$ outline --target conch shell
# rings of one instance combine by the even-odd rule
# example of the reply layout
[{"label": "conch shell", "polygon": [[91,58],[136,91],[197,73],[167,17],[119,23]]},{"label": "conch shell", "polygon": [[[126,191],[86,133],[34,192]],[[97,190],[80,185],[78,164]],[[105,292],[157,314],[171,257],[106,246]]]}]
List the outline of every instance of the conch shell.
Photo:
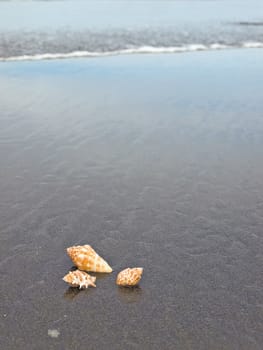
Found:
[{"label": "conch shell", "polygon": [[87,273],[83,271],[77,270],[73,271],[71,271],[66,275],[63,278],[63,280],[73,287],[79,287],[79,289],[84,288],[88,288],[89,286],[96,287],[95,283],[96,279],[96,277],[91,276]]},{"label": "conch shell", "polygon": [[90,245],[85,245],[81,246],[74,246],[67,248],[67,252],[69,256],[72,260],[75,265],[81,270],[88,271],[105,273],[109,273],[112,272],[112,269],[105,260],[98,255]]},{"label": "conch shell", "polygon": [[138,267],[136,268],[127,268],[119,273],[116,280],[116,284],[120,286],[127,286],[125,287],[132,286],[136,286],[139,282],[142,276],[143,270],[143,268]]}]

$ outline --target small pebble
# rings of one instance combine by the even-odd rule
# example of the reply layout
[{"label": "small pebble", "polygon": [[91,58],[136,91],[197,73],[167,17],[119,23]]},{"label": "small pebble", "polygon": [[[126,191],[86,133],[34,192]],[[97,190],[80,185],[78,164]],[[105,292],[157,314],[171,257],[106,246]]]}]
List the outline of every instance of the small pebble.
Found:
[{"label": "small pebble", "polygon": [[58,338],[58,337],[60,334],[59,330],[55,329],[48,329],[48,335],[53,338]]}]

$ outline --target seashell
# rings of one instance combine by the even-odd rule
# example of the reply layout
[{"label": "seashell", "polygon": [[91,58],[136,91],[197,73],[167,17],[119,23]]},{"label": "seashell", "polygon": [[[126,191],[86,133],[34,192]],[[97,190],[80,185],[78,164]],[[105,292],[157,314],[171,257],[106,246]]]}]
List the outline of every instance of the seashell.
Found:
[{"label": "seashell", "polygon": [[138,268],[127,268],[119,273],[116,280],[116,284],[120,286],[127,286],[125,287],[132,286],[136,286],[139,282],[142,276],[143,270],[143,268],[136,267]]},{"label": "seashell", "polygon": [[95,283],[96,279],[96,277],[91,276],[87,273],[83,271],[77,270],[73,271],[71,271],[66,275],[63,278],[63,280],[73,287],[79,287],[79,289],[84,288],[88,288],[89,286],[96,287]]},{"label": "seashell", "polygon": [[69,256],[72,260],[73,262],[80,270],[96,272],[108,273],[112,272],[112,269],[105,260],[98,255],[90,245],[84,245],[82,246],[74,246],[67,248],[67,252]]}]

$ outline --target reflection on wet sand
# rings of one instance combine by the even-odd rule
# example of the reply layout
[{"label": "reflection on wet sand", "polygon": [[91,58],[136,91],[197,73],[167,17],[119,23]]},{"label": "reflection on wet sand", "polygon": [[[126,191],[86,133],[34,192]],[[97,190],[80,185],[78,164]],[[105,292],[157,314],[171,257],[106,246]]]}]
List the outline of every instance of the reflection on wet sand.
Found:
[{"label": "reflection on wet sand", "polygon": [[68,287],[66,291],[63,296],[64,296],[64,298],[70,301],[71,301],[81,292],[85,292],[88,290],[81,289],[74,287]]},{"label": "reflection on wet sand", "polygon": [[[125,304],[136,303],[140,301],[143,294],[143,290],[140,286],[130,287],[126,287],[118,286],[117,289],[117,293],[116,297],[120,302]],[[92,288],[85,289],[81,289],[74,287],[68,287],[63,296],[65,300],[71,301],[81,293],[85,293],[86,294],[90,293],[91,289]],[[114,289],[114,284],[112,286]]]},{"label": "reflection on wet sand", "polygon": [[134,303],[139,302],[142,296],[143,292],[143,291],[140,286],[130,287],[125,287],[119,286],[118,289],[118,297],[121,302],[126,303]]}]

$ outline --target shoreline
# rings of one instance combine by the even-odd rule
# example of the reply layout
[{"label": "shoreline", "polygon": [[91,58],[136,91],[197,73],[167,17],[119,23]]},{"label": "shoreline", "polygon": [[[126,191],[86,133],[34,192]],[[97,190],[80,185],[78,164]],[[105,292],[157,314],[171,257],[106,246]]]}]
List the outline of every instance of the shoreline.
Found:
[{"label": "shoreline", "polygon": [[0,62],[40,61],[45,60],[52,60],[86,58],[95,58],[117,56],[136,55],[143,54],[141,55],[162,54],[176,54],[185,53],[206,52],[240,50],[263,49],[263,43],[259,42],[248,42],[243,44],[243,46],[239,47],[230,46],[218,44],[213,44],[208,46],[197,44],[188,45],[184,47],[166,47],[143,47],[131,49],[126,49],[110,52],[101,52],[79,51],[75,51],[67,53],[48,53],[28,55],[16,56],[4,58],[5,57],[0,57]]}]

